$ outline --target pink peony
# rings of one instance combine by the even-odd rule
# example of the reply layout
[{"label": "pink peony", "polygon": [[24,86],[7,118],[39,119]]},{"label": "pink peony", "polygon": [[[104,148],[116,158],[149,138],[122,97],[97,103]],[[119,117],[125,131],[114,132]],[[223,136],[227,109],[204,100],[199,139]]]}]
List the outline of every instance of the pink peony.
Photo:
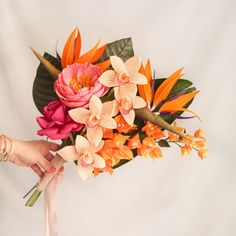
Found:
[{"label": "pink peony", "polygon": [[82,129],[84,125],[75,122],[72,120],[68,113],[68,108],[60,101],[53,101],[43,108],[43,117],[37,117],[37,121],[40,126],[43,129],[36,132],[41,136],[45,135],[54,140],[60,139],[64,139],[68,137],[69,137],[70,133],[78,131]]},{"label": "pink peony", "polygon": [[91,97],[95,95],[99,97],[103,96],[109,89],[100,83],[98,79],[102,74],[102,70],[98,66],[87,63],[83,64],[79,64],[75,63],[75,64],[70,65],[63,69],[63,70],[59,75],[57,79],[54,84],[54,89],[57,94],[62,102],[67,106],[72,108],[83,107],[88,107],[89,102]]}]

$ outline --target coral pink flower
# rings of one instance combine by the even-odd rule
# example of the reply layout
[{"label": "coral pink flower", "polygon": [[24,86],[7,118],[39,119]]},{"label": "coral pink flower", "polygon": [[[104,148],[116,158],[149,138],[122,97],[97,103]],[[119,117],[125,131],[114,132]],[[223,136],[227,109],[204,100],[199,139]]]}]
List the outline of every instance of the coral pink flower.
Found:
[{"label": "coral pink flower", "polygon": [[134,109],[137,109],[142,108],[146,106],[146,103],[142,97],[136,96],[137,91],[137,87],[136,86],[134,87],[125,87],[121,88],[115,87],[114,89],[115,101],[113,101],[114,104],[113,113],[116,114],[120,111],[121,114],[127,123],[131,126],[133,126],[135,115]]},{"label": "coral pink flower", "polygon": [[87,136],[91,143],[96,146],[101,140],[103,136],[103,128],[113,129],[117,127],[116,121],[111,117],[112,109],[112,104],[111,102],[107,102],[103,104],[99,98],[95,96],[92,96],[89,103],[89,110],[84,108],[79,108],[73,109],[69,111],[69,114],[73,120],[79,123],[85,124],[87,128]]},{"label": "coral pink flower", "polygon": [[97,147],[94,146],[90,143],[91,142],[82,136],[78,135],[76,138],[75,142],[75,146],[67,146],[63,148],[57,152],[61,157],[67,161],[73,161],[77,160],[78,172],[80,176],[83,180],[86,180],[92,173],[95,167],[96,168],[103,168],[107,165],[106,164],[103,158],[96,153],[99,152],[103,146],[104,142],[102,141],[99,143]]},{"label": "coral pink flower", "polygon": [[139,71],[141,64],[141,59],[138,57],[133,57],[129,59],[124,63],[121,58],[120,58],[116,56],[111,56],[110,58],[111,64],[114,69],[115,70],[108,70],[103,73],[99,79],[100,82],[104,85],[108,87],[124,86],[128,88],[132,87],[137,84],[143,84],[141,85],[147,84],[147,79],[143,74],[139,73]]},{"label": "coral pink flower", "polygon": [[45,135],[51,139],[55,140],[68,138],[70,134],[70,132],[75,132],[81,130],[83,127],[83,125],[77,123],[72,120],[68,113],[68,108],[60,101],[53,101],[43,108],[43,117],[37,117],[37,121],[38,123],[42,129],[38,131],[38,135]]},{"label": "coral pink flower", "polygon": [[102,70],[98,66],[86,63],[84,64],[76,64],[78,63],[67,66],[59,75],[58,78],[55,82],[54,87],[55,92],[56,92],[60,99],[66,106],[74,108],[77,107],[87,107],[90,99],[92,95],[96,95],[98,97],[103,96],[108,90],[108,88],[101,84],[98,79],[102,73]]}]

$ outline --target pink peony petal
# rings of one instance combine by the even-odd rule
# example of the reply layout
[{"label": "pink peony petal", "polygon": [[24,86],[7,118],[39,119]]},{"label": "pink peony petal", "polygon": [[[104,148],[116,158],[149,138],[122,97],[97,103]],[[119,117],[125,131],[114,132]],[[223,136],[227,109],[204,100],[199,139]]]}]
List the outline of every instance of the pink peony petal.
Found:
[{"label": "pink peony petal", "polygon": [[102,127],[98,126],[94,128],[87,128],[87,137],[89,141],[92,145],[97,146],[102,139],[103,133]]},{"label": "pink peony petal", "polygon": [[79,157],[79,156],[76,150],[75,146],[67,146],[63,148],[56,152],[65,160],[68,161],[73,161],[78,159]]},{"label": "pink peony petal", "polygon": [[75,131],[73,132],[78,131],[80,131],[84,126],[81,124],[73,123],[69,123],[65,125],[60,128],[59,129],[59,133],[62,134],[70,134],[68,133]]},{"label": "pink peony petal", "polygon": [[90,100],[89,105],[90,112],[92,115],[96,115],[100,116],[102,112],[102,103],[100,99],[96,96],[93,95]]},{"label": "pink peony petal", "polygon": [[101,126],[108,129],[113,129],[117,128],[117,124],[115,120],[110,116],[103,115],[100,122],[100,126]]},{"label": "pink peony petal", "polygon": [[90,175],[91,175],[93,171],[93,167],[90,167],[92,166],[86,168],[82,167],[79,163],[77,169],[78,167],[78,171],[79,175],[83,180],[87,180]]},{"label": "pink peony petal", "polygon": [[133,108],[136,109],[142,108],[146,106],[146,103],[144,99],[138,96],[136,96],[133,101]]},{"label": "pink peony petal", "polygon": [[116,77],[116,72],[112,70],[108,70],[106,71],[100,76],[99,80],[101,83],[102,84],[107,87],[113,87],[118,86],[118,85],[115,79]]},{"label": "pink peony petal", "polygon": [[70,117],[75,121],[82,124],[85,124],[90,114],[89,110],[88,110],[84,108],[76,108],[69,111],[69,113]]},{"label": "pink peony petal", "polygon": [[141,61],[140,57],[135,56],[130,58],[125,62],[125,66],[128,74],[133,74],[138,72],[141,66]]},{"label": "pink peony petal", "polygon": [[111,64],[115,71],[115,72],[119,74],[122,73],[126,72],[126,68],[124,63],[121,58],[120,58],[116,56],[111,56],[110,58]]},{"label": "pink peony petal", "polygon": [[63,106],[61,106],[57,108],[52,116],[52,118],[54,121],[58,121],[62,124],[64,123],[65,117],[65,110]]},{"label": "pink peony petal", "polygon": [[98,168],[103,168],[107,165],[106,164],[103,158],[100,156],[96,154],[92,154],[94,159],[93,167]]},{"label": "pink peony petal", "polygon": [[43,117],[37,117],[37,119],[36,117],[37,121],[41,128],[46,129],[44,128],[48,128],[48,121]]},{"label": "pink peony petal", "polygon": [[75,145],[78,155],[82,155],[83,154],[87,151],[89,150],[89,141],[87,139],[80,135],[78,135],[76,136]]}]

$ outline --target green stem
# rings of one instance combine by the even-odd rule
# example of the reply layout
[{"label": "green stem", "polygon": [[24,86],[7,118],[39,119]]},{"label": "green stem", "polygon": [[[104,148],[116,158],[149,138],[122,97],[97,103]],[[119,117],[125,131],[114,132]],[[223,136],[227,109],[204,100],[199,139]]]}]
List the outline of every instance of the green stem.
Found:
[{"label": "green stem", "polygon": [[26,203],[25,206],[30,207],[34,206],[35,203],[39,197],[42,192],[41,190],[36,189]]}]

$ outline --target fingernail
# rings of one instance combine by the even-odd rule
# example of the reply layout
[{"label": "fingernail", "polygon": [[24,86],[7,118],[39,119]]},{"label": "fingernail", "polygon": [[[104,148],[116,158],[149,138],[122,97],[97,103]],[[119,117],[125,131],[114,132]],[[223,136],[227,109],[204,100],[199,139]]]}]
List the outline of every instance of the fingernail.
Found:
[{"label": "fingernail", "polygon": [[56,171],[56,168],[52,166],[50,166],[49,171],[51,173]]}]

